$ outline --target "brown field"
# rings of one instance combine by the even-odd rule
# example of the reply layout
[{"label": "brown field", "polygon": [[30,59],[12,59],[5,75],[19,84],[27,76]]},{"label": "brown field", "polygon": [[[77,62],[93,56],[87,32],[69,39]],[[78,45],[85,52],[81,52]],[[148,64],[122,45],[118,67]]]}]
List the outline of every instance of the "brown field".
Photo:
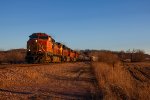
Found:
[{"label": "brown field", "polygon": [[104,100],[150,100],[150,63],[126,63],[122,64],[120,63],[116,63],[114,67],[110,64],[103,63],[99,62],[94,62],[93,64],[92,62],[92,67],[93,67],[98,81],[99,87],[102,91],[103,97]]},{"label": "brown field", "polygon": [[123,64],[118,62],[114,64],[108,63],[108,64],[100,62],[79,62],[75,63],[50,64],[40,65],[42,64],[20,64],[4,65],[0,65],[0,100],[150,100],[150,95],[149,97],[150,91],[150,63],[125,63]]},{"label": "brown field", "polygon": [[96,83],[96,79],[93,73],[92,74],[90,63],[78,62],[80,63],[72,63],[52,64],[44,65],[36,64],[32,65],[28,64],[6,65],[0,65],[0,100],[50,100],[91,100],[91,99],[95,100],[100,98],[98,86]]}]

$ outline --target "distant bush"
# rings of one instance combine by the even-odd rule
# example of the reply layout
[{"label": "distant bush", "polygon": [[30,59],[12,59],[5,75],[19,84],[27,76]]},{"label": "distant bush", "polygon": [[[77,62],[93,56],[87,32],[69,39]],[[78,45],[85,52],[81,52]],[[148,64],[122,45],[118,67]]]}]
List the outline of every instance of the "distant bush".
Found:
[{"label": "distant bush", "polygon": [[24,49],[13,49],[15,50],[1,51],[0,54],[0,64],[5,63],[9,63],[13,64],[18,63],[24,63],[25,61],[25,55],[26,53]]},{"label": "distant bush", "polygon": [[9,63],[23,63],[25,60],[25,55],[20,52],[16,52],[13,51],[9,52],[6,56],[8,64]]},{"label": "distant bush", "polygon": [[119,59],[117,55],[111,52],[101,52],[103,53],[99,53],[98,56],[98,61],[100,62],[104,62],[110,64],[114,64],[120,61],[119,60]]},{"label": "distant bush", "polygon": [[89,55],[92,56],[97,57],[97,61],[100,62],[106,63],[109,64],[113,64],[114,66],[114,64],[119,62],[120,60],[117,54],[114,53],[110,51],[100,51],[98,52],[93,52]]},{"label": "distant bush", "polygon": [[145,55],[144,51],[140,50],[138,50],[134,51],[131,55],[131,61],[134,62],[140,62],[145,60],[145,58],[144,53]]},{"label": "distant bush", "polygon": [[4,61],[5,63],[5,55],[4,54],[0,54],[0,63],[1,65]]},{"label": "distant bush", "polygon": [[125,60],[130,59],[131,62],[139,62],[144,61],[146,57],[145,58],[146,55],[144,51],[142,50],[136,49],[135,51],[135,49],[131,51],[129,50],[125,52],[126,51],[122,51],[118,53],[119,56],[122,61],[127,61]]}]

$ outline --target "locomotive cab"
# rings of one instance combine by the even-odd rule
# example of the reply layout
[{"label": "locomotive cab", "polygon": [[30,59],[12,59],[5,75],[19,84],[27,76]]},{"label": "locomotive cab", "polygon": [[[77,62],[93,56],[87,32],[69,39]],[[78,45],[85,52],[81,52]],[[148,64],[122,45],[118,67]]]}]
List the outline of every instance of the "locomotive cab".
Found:
[{"label": "locomotive cab", "polygon": [[37,63],[45,61],[50,59],[51,58],[46,56],[50,56],[51,55],[53,51],[52,50],[53,43],[55,42],[54,39],[51,38],[51,37],[44,33],[33,33],[33,34],[29,36],[29,39],[27,43],[27,52],[26,59],[28,63]]},{"label": "locomotive cab", "polygon": [[[43,33],[36,33],[32,34],[30,37],[29,35],[29,39],[27,43],[27,47],[28,51],[35,52],[42,52],[51,51],[52,52],[52,46],[54,42],[54,39],[53,39],[49,36]],[[51,50],[49,50],[50,48]]]}]

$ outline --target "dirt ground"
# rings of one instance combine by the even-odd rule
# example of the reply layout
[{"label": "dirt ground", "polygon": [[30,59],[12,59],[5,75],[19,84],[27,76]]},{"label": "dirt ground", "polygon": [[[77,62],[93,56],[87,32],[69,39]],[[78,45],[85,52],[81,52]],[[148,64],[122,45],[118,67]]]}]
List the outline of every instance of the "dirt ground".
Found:
[{"label": "dirt ground", "polygon": [[99,94],[100,94],[96,80],[91,68],[90,63],[86,62],[80,62],[76,63],[72,63],[54,64],[43,65],[35,64],[30,64],[10,65],[0,65],[0,100],[89,100],[93,99],[94,100],[98,99],[97,100],[101,98]]},{"label": "dirt ground", "polygon": [[130,73],[133,78],[133,80],[134,78],[136,82],[146,83],[149,84],[150,82],[150,63],[128,63],[124,64],[125,67]]},{"label": "dirt ground", "polygon": [[128,71],[130,73],[131,77],[132,81],[133,79],[134,85],[134,94],[136,99],[143,100],[150,100],[150,94],[149,96],[150,92],[150,63],[148,62],[143,62],[139,63],[128,63],[123,66],[127,69],[125,70]]}]

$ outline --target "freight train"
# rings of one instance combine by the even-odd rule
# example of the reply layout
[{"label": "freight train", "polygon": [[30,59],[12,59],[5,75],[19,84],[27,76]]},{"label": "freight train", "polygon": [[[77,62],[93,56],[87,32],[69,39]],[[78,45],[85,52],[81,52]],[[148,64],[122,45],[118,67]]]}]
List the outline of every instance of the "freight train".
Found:
[{"label": "freight train", "polygon": [[60,62],[72,62],[77,61],[79,57],[79,53],[76,51],[69,48],[65,45],[61,43],[57,42],[55,42],[55,41],[52,37],[45,33],[33,33],[33,34],[29,36],[29,40],[27,42],[27,48],[26,61],[29,63],[43,63]]}]

